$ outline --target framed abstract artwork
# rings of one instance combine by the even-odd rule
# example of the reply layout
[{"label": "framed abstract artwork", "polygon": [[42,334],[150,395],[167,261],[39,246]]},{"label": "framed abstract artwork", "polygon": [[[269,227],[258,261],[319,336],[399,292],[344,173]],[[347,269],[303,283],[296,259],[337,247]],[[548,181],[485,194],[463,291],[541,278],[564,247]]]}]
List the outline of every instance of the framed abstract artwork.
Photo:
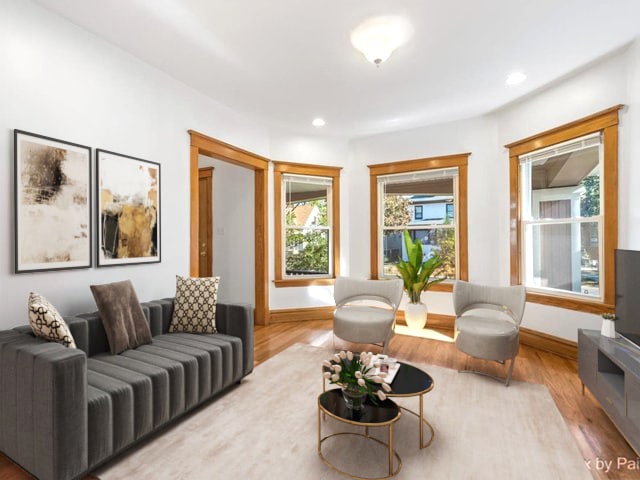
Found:
[{"label": "framed abstract artwork", "polygon": [[96,153],[97,159],[97,251],[98,267],[147,263],[156,263],[161,261],[161,239],[160,164],[116,153],[98,149]]},{"label": "framed abstract artwork", "polygon": [[22,273],[53,270],[88,268],[92,267],[91,208],[91,148],[89,147],[19,130],[14,130],[14,170],[15,242],[15,273]]}]

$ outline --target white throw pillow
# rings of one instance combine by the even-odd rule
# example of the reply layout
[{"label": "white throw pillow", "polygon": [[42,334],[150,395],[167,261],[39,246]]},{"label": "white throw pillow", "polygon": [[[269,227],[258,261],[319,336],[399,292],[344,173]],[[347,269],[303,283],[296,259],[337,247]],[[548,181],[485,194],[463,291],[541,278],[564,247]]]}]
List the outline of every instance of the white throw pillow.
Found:
[{"label": "white throw pillow", "polygon": [[28,305],[29,322],[33,332],[37,336],[58,343],[70,348],[77,348],[75,342],[67,324],[63,318],[52,304],[44,297],[32,291],[29,296]]},{"label": "white throw pillow", "polygon": [[193,278],[176,276],[176,293],[172,320],[169,331],[174,332],[204,333],[211,334],[217,332],[215,320],[218,288],[220,277],[209,277]]}]

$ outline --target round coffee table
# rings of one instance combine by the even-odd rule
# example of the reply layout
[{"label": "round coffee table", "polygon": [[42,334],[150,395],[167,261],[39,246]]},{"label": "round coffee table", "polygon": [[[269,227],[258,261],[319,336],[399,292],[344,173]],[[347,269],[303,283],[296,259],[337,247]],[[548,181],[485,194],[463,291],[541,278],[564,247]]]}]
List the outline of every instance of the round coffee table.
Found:
[{"label": "round coffee table", "polygon": [[[393,425],[401,416],[400,408],[393,400],[378,401],[377,405],[372,403],[367,398],[364,408],[360,411],[351,410],[346,406],[341,389],[333,389],[319,394],[318,401],[318,454],[325,464],[339,473],[355,479],[364,480],[381,480],[393,477],[400,471],[402,465],[401,458],[393,448]],[[384,477],[361,477],[342,470],[333,465],[322,453],[322,443],[330,438],[343,435],[360,436],[388,447],[388,475]],[[334,433],[323,437],[321,431],[323,413],[342,423],[364,427],[366,433],[344,432]],[[369,435],[369,427],[383,427],[388,426],[388,444]],[[394,471],[394,455],[397,460],[397,467]]]},{"label": "round coffee table", "polygon": [[[435,435],[434,429],[431,425],[424,417],[423,405],[424,395],[429,392],[434,388],[434,382],[431,376],[422,370],[412,365],[402,362],[398,362],[400,366],[390,386],[392,390],[386,397],[408,397],[419,396],[419,413],[402,406],[398,407],[419,418],[419,444],[421,449],[427,447],[433,442]],[[424,443],[424,426],[428,427],[430,431],[430,437],[427,443]]]}]

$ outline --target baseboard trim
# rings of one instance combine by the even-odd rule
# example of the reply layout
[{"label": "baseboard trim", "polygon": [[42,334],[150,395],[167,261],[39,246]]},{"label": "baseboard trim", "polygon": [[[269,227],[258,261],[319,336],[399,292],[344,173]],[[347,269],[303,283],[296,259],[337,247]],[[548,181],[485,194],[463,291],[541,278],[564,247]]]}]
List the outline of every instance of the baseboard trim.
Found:
[{"label": "baseboard trim", "polygon": [[541,332],[530,329],[525,327],[521,327],[520,332],[520,342],[521,344],[533,347],[543,351],[549,352],[568,359],[577,360],[578,356],[578,351],[577,342],[575,342]]},{"label": "baseboard trim", "polygon": [[[520,343],[540,350],[555,354],[564,358],[577,360],[577,343],[575,342],[524,327],[520,328]],[[332,320],[335,307],[328,306],[326,307],[315,307],[275,310],[270,311],[270,323],[292,322],[318,320]],[[432,313],[428,313],[427,327],[444,329],[452,332],[454,329],[455,317],[451,315]],[[396,321],[400,324],[406,324],[403,311],[399,310],[396,315]]]},{"label": "baseboard trim", "polygon": [[313,307],[289,309],[273,310],[270,311],[270,323],[296,322],[301,321],[324,320],[329,320],[333,319],[334,306],[330,306],[326,307]]}]

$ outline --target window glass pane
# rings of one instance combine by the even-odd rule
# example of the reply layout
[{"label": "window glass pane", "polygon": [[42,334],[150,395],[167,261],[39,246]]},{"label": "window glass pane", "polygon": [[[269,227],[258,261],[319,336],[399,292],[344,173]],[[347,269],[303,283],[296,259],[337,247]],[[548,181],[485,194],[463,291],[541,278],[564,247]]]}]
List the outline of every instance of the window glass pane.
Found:
[{"label": "window glass pane", "polygon": [[[411,229],[409,232],[413,240],[417,238],[421,240],[423,251],[423,261],[425,261],[434,254],[439,254],[443,261],[443,267],[435,274],[451,279],[456,279],[456,273],[455,228],[443,227],[441,228],[419,229]],[[388,275],[392,276],[398,274],[396,266],[400,259],[407,260],[406,251],[404,243],[402,230],[384,230],[383,235],[383,257],[384,275]]]},{"label": "window glass pane", "polygon": [[525,229],[525,243],[528,247],[525,260],[526,268],[526,286],[558,289],[595,297],[600,297],[599,226],[598,222],[570,222],[559,224],[527,225]]},{"label": "window glass pane", "polygon": [[588,217],[600,215],[600,154],[601,144],[578,150],[551,156],[524,163],[522,167],[524,217],[535,219],[551,219]]},{"label": "window glass pane", "polygon": [[454,218],[454,177],[449,177],[398,183],[390,181],[383,184],[384,206],[384,227],[400,227],[418,225],[440,225],[452,223]]},{"label": "window glass pane", "polygon": [[329,245],[330,231],[327,229],[302,229],[286,228],[286,235],[285,266],[286,271],[286,275],[330,275],[329,262],[329,256],[330,250]]},{"label": "window glass pane", "polygon": [[304,227],[321,226],[325,227],[329,226],[328,221],[328,198],[329,186],[307,182],[297,182],[294,180],[287,180],[284,182],[285,188],[285,224],[289,226]]}]

